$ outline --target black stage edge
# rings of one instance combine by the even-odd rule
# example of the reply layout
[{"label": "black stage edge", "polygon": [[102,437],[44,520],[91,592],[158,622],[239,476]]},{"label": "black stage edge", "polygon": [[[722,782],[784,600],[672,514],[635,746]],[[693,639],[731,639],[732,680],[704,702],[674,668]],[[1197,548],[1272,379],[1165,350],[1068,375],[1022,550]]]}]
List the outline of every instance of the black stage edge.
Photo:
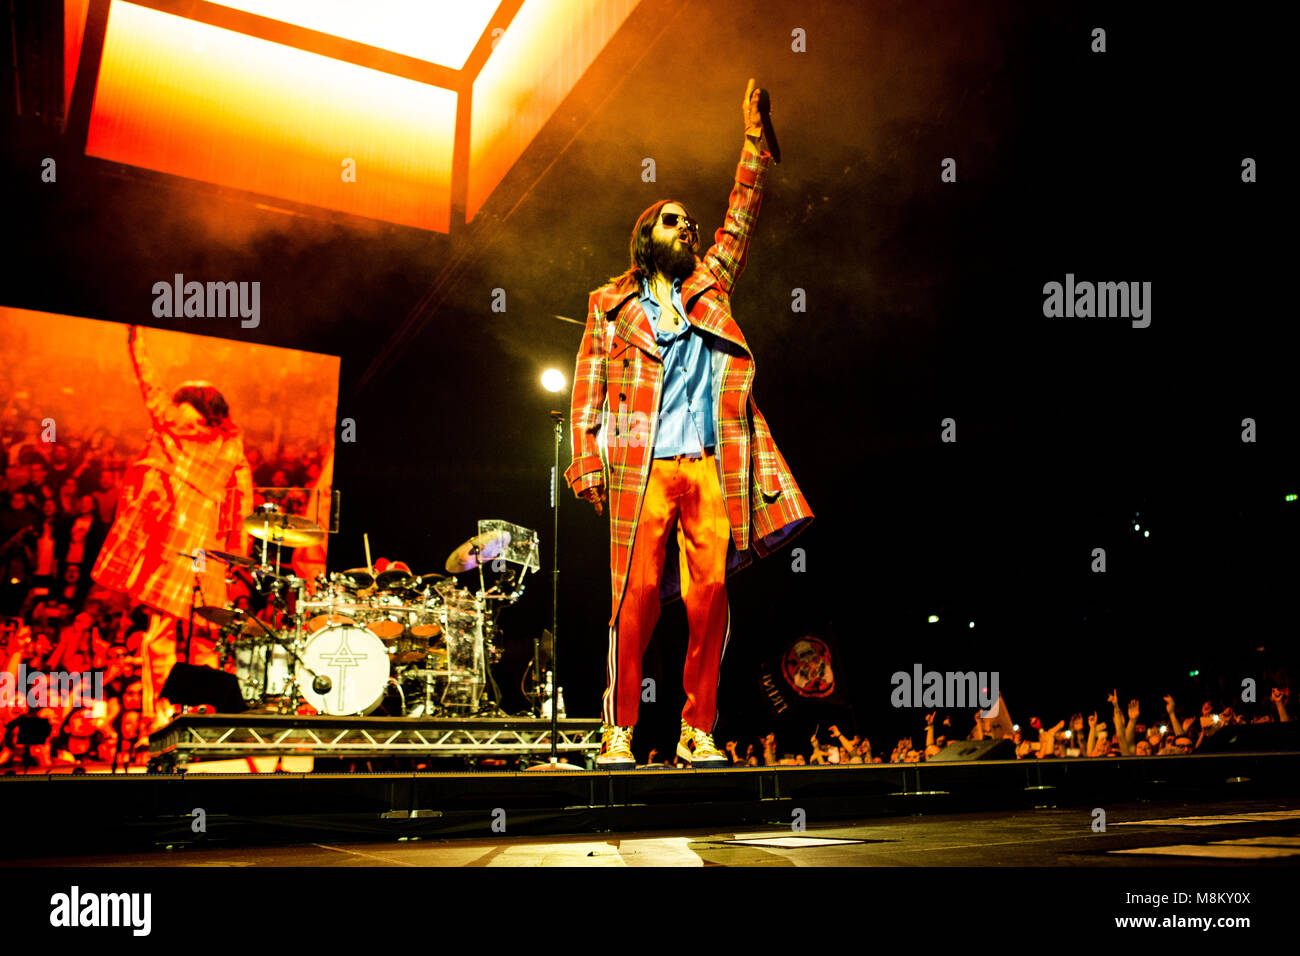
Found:
[{"label": "black stage edge", "polygon": [[[374,774],[240,774],[27,775],[0,778],[0,813],[24,822],[4,840],[4,857],[48,856],[176,847],[461,836],[492,837],[494,823],[508,818],[510,836],[683,828],[789,825],[800,810],[809,828],[834,820],[891,815],[953,813],[1142,801],[1208,802],[1300,795],[1300,753],[1235,754],[827,767],[783,767],[683,770]],[[195,810],[202,810],[206,833],[195,832]]]}]

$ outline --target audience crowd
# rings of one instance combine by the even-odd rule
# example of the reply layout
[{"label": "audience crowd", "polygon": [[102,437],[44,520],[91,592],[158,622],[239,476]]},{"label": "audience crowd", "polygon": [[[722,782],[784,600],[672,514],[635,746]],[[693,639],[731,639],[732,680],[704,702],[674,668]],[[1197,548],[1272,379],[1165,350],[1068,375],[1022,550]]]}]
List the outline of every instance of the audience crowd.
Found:
[{"label": "audience crowd", "polygon": [[[1111,709],[1111,723],[1095,711],[1086,718],[1079,712],[1048,727],[1039,717],[1032,717],[1028,729],[1004,719],[985,718],[976,710],[969,731],[961,732],[950,715],[939,720],[937,712],[926,714],[923,741],[919,747],[912,736],[898,740],[887,756],[863,736],[846,737],[837,725],[830,725],[826,741],[815,731],[805,748],[780,750],[772,732],[745,744],[728,740],[724,748],[732,764],[753,766],[888,763],[917,763],[933,758],[958,741],[1010,738],[1017,759],[1183,755],[1196,752],[1214,734],[1231,725],[1289,721],[1287,687],[1273,687],[1267,700],[1251,707],[1250,715],[1229,705],[1217,709],[1211,700],[1202,701],[1197,713],[1180,712],[1172,695],[1165,695],[1143,715],[1143,705],[1135,698],[1121,709],[1117,690],[1106,696]],[[671,758],[666,763],[671,766],[685,763]],[[655,763],[656,751],[650,751],[650,763]],[[999,710],[1005,716],[1005,705],[999,700]]]}]

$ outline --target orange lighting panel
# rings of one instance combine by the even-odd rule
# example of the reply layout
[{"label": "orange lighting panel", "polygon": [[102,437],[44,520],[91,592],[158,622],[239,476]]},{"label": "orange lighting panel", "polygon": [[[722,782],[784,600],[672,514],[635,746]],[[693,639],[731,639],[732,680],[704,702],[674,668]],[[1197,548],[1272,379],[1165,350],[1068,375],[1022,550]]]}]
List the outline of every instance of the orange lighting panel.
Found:
[{"label": "orange lighting panel", "polygon": [[70,105],[84,34],[85,25],[89,6],[89,0],[65,0],[64,7],[64,111],[65,123],[70,110]]},{"label": "orange lighting panel", "polygon": [[640,0],[526,0],[475,80],[473,89],[467,218],[472,218],[634,8]]},{"label": "orange lighting panel", "polygon": [[453,92],[132,4],[112,0],[86,150],[92,156],[337,211],[440,232],[448,232],[456,99]]},{"label": "orange lighting panel", "polygon": [[498,0],[337,0],[214,0],[221,5],[456,69],[461,69],[499,4]]}]

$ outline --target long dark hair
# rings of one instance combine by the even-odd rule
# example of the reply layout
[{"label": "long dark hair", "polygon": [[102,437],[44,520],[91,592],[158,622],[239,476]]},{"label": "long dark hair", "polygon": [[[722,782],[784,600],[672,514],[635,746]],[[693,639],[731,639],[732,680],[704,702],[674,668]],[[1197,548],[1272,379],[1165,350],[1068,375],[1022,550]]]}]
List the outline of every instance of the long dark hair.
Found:
[{"label": "long dark hair", "polygon": [[189,403],[202,415],[208,427],[220,430],[228,436],[235,436],[239,432],[231,419],[228,405],[222,394],[211,383],[200,381],[186,381],[178,387],[172,398],[173,402],[177,404]]},{"label": "long dark hair", "polygon": [[669,204],[676,204],[684,210],[687,217],[693,218],[683,203],[672,199],[664,199],[655,203],[642,212],[634,225],[629,246],[629,268],[623,273],[610,277],[608,284],[618,285],[629,281],[637,283],[643,278],[649,279],[653,272],[651,251],[653,230],[658,222],[662,209]]}]

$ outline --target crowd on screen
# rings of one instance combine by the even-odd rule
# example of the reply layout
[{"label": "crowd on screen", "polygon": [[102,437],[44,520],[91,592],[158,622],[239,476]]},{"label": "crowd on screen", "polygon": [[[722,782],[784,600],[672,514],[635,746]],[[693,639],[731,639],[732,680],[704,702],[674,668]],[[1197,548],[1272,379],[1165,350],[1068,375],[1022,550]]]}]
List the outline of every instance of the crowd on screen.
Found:
[{"label": "crowd on screen", "polygon": [[[44,440],[50,430],[38,415],[15,414],[12,401],[0,430],[0,558],[0,670],[27,677],[26,694],[11,694],[0,703],[0,774],[15,768],[132,764],[147,761],[147,726],[141,726],[140,639],[148,624],[147,615],[123,595],[95,585],[90,573],[114,518],[125,471],[142,451],[145,434],[97,429],[87,434],[56,433],[57,441]],[[256,485],[267,489],[254,500],[274,499],[289,513],[301,513],[308,499],[299,489],[313,485],[320,474],[325,449],[300,443],[266,442],[246,449]],[[50,675],[70,673],[99,675],[105,693],[92,704]]]}]

